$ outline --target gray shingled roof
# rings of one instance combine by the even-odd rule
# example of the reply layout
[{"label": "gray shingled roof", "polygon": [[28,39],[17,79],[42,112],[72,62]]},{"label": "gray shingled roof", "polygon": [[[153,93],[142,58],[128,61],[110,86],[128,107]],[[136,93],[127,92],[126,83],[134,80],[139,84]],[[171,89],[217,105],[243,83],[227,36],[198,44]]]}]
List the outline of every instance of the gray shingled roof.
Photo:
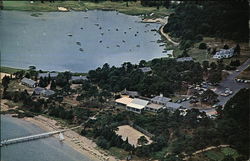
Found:
[{"label": "gray shingled roof", "polygon": [[161,96],[157,96],[153,98],[150,100],[154,102],[158,102],[164,104],[165,104],[171,100],[172,99],[165,97]]},{"label": "gray shingled roof", "polygon": [[27,84],[31,86],[34,86],[36,82],[32,80],[25,77],[20,81],[23,83]]},{"label": "gray shingled roof", "polygon": [[179,109],[181,106],[181,104],[177,103],[169,102],[165,105],[169,108],[175,109]]}]

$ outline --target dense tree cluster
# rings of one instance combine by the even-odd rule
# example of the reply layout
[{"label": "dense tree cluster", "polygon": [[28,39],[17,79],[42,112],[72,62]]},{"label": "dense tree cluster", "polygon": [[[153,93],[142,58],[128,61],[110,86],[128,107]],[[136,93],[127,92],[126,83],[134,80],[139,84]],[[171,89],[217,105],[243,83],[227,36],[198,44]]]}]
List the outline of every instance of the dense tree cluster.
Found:
[{"label": "dense tree cluster", "polygon": [[229,2],[221,1],[200,1],[202,2],[194,1],[184,1],[178,5],[174,13],[170,15],[168,23],[164,28],[164,32],[170,32],[173,37],[179,37],[183,40],[180,47],[188,48],[192,42],[196,42],[201,40],[202,36],[219,37],[219,38],[232,39],[232,40],[248,42],[249,36],[248,24],[249,14],[249,6],[247,0],[239,1],[234,0]]},{"label": "dense tree cluster", "polygon": [[[134,65],[130,63],[125,63],[120,67],[111,67],[110,68],[108,64],[104,64],[102,68],[98,68],[94,70],[89,71],[88,77],[92,83],[97,84],[101,88],[110,91],[114,92],[118,92],[125,89],[130,90],[134,90],[139,91],[142,95],[146,96],[157,95],[162,92],[166,96],[172,93],[181,88],[181,83],[184,81],[190,83],[196,83],[202,81],[202,69],[199,63],[193,62],[177,62],[172,59],[155,59],[150,62],[146,63],[153,69],[153,73],[143,73],[138,67],[138,65]],[[139,66],[143,66],[145,63],[141,62]]]}]

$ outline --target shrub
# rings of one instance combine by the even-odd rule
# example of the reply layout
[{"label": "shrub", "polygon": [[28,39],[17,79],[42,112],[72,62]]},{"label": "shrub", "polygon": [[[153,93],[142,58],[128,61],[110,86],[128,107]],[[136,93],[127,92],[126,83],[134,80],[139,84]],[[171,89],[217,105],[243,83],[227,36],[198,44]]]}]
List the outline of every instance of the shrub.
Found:
[{"label": "shrub", "polygon": [[199,48],[200,49],[207,49],[207,44],[205,43],[200,43]]}]

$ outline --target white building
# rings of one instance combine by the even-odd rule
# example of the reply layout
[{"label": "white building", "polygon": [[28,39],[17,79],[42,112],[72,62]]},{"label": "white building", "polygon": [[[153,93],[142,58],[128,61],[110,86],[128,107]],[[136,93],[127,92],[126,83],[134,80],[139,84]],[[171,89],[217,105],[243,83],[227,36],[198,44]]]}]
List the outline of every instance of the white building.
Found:
[{"label": "white building", "polygon": [[140,114],[144,109],[149,102],[149,101],[144,100],[136,98],[134,99],[128,104],[126,108],[128,111],[132,111],[133,112],[138,113]]},{"label": "white building", "polygon": [[229,48],[231,49],[222,49],[215,53],[216,54],[212,57],[215,59],[218,59],[229,58],[233,56],[234,54],[234,48]]}]

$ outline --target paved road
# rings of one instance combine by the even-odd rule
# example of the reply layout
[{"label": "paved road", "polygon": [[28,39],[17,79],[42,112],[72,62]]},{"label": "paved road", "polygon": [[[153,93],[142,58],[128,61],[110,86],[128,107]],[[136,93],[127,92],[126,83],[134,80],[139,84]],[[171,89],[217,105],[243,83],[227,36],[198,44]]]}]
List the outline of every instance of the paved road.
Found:
[{"label": "paved road", "polygon": [[250,84],[248,83],[239,83],[235,81],[235,78],[244,70],[250,65],[250,60],[249,58],[246,62],[237,68],[240,71],[238,72],[234,71],[225,79],[221,82],[220,83],[215,92],[218,94],[225,91],[225,88],[230,88],[233,92],[233,94],[226,97],[218,95],[220,96],[218,98],[220,102],[217,104],[224,106],[228,100],[236,94],[240,89],[245,88],[249,88],[250,86]]},{"label": "paved road", "polygon": [[[236,94],[240,89],[245,88],[250,88],[250,84],[248,83],[239,83],[235,81],[235,78],[244,70],[250,65],[250,60],[249,58],[246,62],[237,68],[239,70],[238,72],[234,71],[225,79],[219,83],[219,85],[213,88],[216,88],[215,92],[219,95],[219,96],[218,95],[219,103],[217,104],[224,106],[228,100]],[[226,97],[222,96],[220,96],[221,93],[225,91],[225,88],[230,88],[233,92],[233,94]],[[186,109],[191,109],[189,101],[186,101],[181,103],[183,107],[188,108]],[[203,111],[207,113],[211,113],[215,112],[215,108],[211,108],[207,109],[203,109],[199,111]]]}]

